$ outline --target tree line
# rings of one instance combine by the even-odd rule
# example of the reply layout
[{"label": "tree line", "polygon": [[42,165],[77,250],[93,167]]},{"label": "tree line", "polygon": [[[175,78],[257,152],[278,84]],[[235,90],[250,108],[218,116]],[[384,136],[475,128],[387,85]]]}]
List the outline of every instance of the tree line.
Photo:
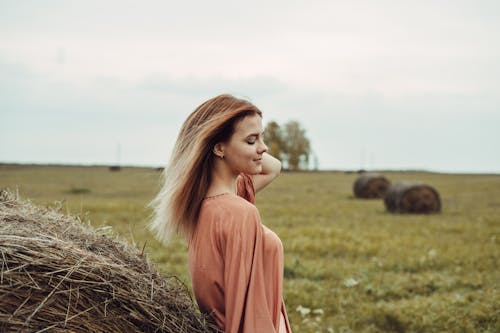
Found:
[{"label": "tree line", "polygon": [[266,126],[264,133],[264,140],[268,148],[268,153],[279,159],[282,163],[285,169],[294,170],[303,170],[309,168],[310,157],[312,152],[310,141],[306,136],[306,132],[297,121],[289,121],[281,126],[276,121],[271,121]]}]

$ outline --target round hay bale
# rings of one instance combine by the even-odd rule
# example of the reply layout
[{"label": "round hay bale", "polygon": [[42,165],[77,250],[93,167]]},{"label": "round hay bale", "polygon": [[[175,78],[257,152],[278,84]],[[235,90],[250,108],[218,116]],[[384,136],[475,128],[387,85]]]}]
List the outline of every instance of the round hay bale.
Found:
[{"label": "round hay bale", "polygon": [[368,173],[362,175],[358,177],[353,186],[353,190],[355,197],[359,198],[370,199],[383,198],[390,184],[390,183],[384,176],[377,174],[372,173]]},{"label": "round hay bale", "polygon": [[73,217],[61,214],[55,210],[35,207],[28,202],[19,201],[9,192],[0,190],[0,331],[99,332],[218,332],[217,328],[209,318],[200,314],[193,302],[187,289],[176,277],[163,278],[142,254],[133,247],[96,232]]},{"label": "round hay bale", "polygon": [[441,211],[441,203],[439,193],[432,187],[426,184],[412,183],[397,183],[391,185],[388,189],[384,199],[385,206],[390,212],[399,213],[414,213],[421,214],[436,213]]}]

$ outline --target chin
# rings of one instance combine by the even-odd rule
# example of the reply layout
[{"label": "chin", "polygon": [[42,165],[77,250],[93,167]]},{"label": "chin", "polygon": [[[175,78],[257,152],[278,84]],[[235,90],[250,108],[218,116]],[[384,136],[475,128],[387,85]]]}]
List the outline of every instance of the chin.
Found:
[{"label": "chin", "polygon": [[262,171],[262,166],[260,166],[256,168],[254,173],[253,174],[253,175],[260,174]]},{"label": "chin", "polygon": [[250,175],[256,175],[261,173],[262,171],[262,166],[258,166],[258,167],[249,168],[245,170],[242,170],[243,173]]}]

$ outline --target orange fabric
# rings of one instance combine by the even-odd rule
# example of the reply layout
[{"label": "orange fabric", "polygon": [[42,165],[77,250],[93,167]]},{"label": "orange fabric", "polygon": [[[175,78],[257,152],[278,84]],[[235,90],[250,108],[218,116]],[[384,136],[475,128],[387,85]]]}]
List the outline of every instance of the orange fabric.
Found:
[{"label": "orange fabric", "polygon": [[201,311],[212,314],[220,328],[229,333],[275,333],[282,332],[291,333],[290,326],[282,296],[283,269],[284,265],[282,243],[276,234],[262,224],[259,213],[255,205],[255,193],[251,177],[242,173],[237,179],[237,196],[230,194],[224,194],[206,198],[202,204],[197,226],[189,245],[189,266],[194,294]]}]

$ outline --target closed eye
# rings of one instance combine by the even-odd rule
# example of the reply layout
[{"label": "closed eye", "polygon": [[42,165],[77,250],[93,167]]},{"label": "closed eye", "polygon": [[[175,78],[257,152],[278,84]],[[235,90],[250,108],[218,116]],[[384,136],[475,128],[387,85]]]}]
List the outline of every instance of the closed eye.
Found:
[{"label": "closed eye", "polygon": [[246,139],[247,143],[251,145],[254,145],[256,143],[259,136],[258,134],[251,134],[253,135],[249,135]]}]

